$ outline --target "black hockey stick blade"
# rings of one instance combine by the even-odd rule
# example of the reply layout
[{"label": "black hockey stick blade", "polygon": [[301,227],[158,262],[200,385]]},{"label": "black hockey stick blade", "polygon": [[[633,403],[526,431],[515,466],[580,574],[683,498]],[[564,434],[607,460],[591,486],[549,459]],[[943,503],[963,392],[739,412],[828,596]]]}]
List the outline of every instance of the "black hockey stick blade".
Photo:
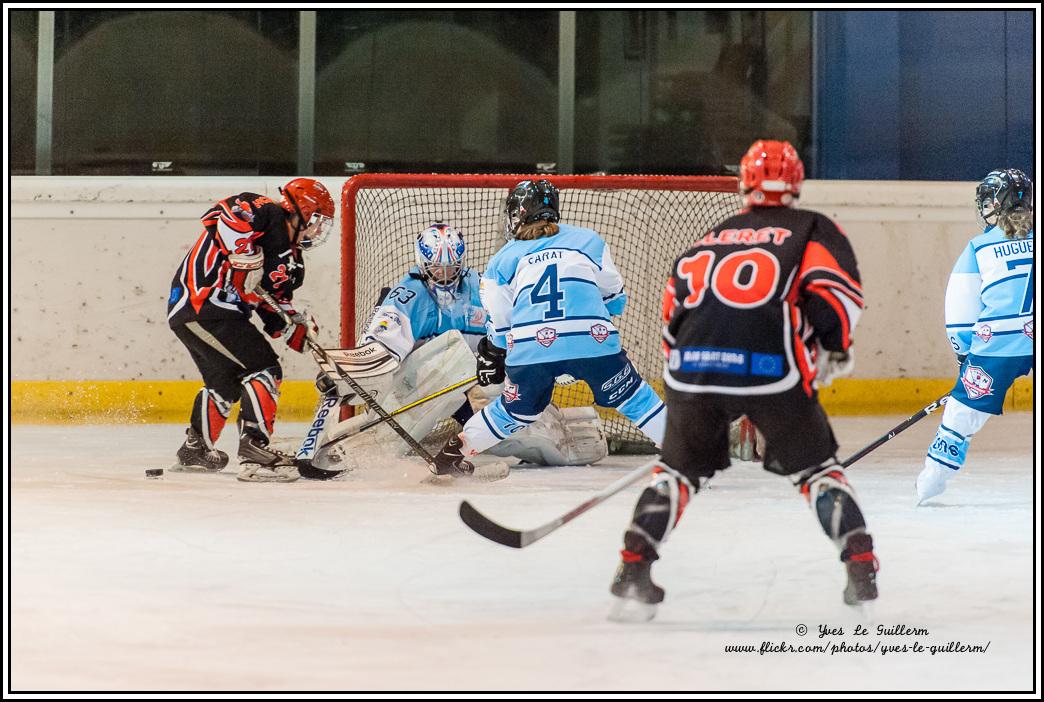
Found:
[{"label": "black hockey stick blade", "polygon": [[329,470],[317,467],[307,460],[295,459],[295,463],[301,477],[307,480],[313,480],[322,481],[335,479],[347,472],[343,470]]},{"label": "black hockey stick blade", "polygon": [[522,532],[504,527],[490,520],[474,508],[467,500],[461,502],[459,509],[459,515],[462,521],[476,533],[494,542],[513,548],[519,549],[523,547],[523,536]]}]

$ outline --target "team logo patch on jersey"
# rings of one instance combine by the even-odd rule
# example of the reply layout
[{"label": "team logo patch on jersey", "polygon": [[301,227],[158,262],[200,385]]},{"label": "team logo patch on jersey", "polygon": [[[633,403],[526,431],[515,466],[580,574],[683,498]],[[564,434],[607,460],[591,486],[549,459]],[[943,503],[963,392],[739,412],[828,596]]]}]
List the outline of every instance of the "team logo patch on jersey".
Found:
[{"label": "team logo patch on jersey", "polygon": [[514,346],[514,338],[512,334],[506,334],[506,347],[508,351],[512,350]]},{"label": "team logo patch on jersey", "polygon": [[502,396],[505,403],[511,403],[520,399],[521,395],[517,384],[509,383],[505,385],[505,386],[502,392]]},{"label": "team logo patch on jersey", "polygon": [[484,325],[486,321],[486,315],[485,310],[481,307],[476,307],[472,306],[470,309],[470,315],[469,322],[471,326],[478,327]]},{"label": "team logo patch on jersey", "polygon": [[541,329],[536,332],[535,339],[538,343],[546,348],[551,346],[557,340],[557,330],[547,327]]},{"label": "team logo patch on jersey", "polygon": [[600,344],[604,342],[610,335],[609,329],[604,324],[597,324],[590,327],[590,334]]},{"label": "team logo patch on jersey", "polygon": [[961,379],[969,398],[973,400],[979,399],[993,394],[993,378],[982,368],[977,366],[969,365],[964,372]]},{"label": "team logo patch on jersey", "polygon": [[1025,324],[1023,328],[1025,335],[1031,339],[1034,339],[1034,322],[1035,321],[1031,320]]},{"label": "team logo patch on jersey", "polygon": [[982,325],[975,333],[984,343],[988,343],[991,339],[993,335],[991,327],[988,325]]}]

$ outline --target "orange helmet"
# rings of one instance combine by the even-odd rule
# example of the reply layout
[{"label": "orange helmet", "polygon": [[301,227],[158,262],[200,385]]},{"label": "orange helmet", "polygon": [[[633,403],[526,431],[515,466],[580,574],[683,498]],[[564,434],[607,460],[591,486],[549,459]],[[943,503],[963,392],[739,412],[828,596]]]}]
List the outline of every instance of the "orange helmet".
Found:
[{"label": "orange helmet", "polygon": [[799,197],[804,175],[803,164],[793,146],[788,141],[758,140],[748,150],[740,161],[740,194],[747,206],[790,206]]},{"label": "orange helmet", "polygon": [[290,181],[279,190],[282,197],[280,204],[289,213],[298,215],[297,236],[297,245],[304,249],[314,248],[326,240],[333,228],[334,202],[326,187],[316,180],[308,178],[297,178]]}]

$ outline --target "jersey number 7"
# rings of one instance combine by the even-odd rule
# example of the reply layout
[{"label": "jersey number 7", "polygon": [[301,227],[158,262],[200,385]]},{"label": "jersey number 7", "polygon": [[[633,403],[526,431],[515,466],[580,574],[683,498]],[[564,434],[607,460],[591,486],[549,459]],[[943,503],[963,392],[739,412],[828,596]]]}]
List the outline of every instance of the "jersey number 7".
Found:
[{"label": "jersey number 7", "polygon": [[1018,267],[1027,266],[1030,268],[1027,279],[1027,285],[1022,306],[1020,312],[1022,314],[1027,314],[1031,312],[1033,308],[1034,282],[1034,273],[1033,258],[1011,260],[1007,262],[1007,266],[1008,270],[1013,270]]},{"label": "jersey number 7", "polygon": [[692,256],[680,259],[676,268],[678,277],[684,279],[690,292],[683,301],[685,308],[695,308],[702,303],[708,287],[722,303],[735,308],[747,309],[761,306],[772,296],[779,282],[781,265],[774,254],[760,249],[745,250],[726,255],[715,265],[716,254],[712,251],[702,251]]}]

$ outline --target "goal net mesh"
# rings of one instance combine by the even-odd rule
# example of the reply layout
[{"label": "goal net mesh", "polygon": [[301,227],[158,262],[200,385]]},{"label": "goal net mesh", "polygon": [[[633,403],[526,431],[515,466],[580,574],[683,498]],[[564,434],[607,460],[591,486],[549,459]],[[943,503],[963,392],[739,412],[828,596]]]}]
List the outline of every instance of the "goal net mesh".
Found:
[{"label": "goal net mesh", "polygon": [[[623,346],[642,376],[662,395],[661,299],[672,261],[721,220],[738,211],[740,205],[734,177],[611,176],[544,176],[560,189],[561,221],[593,229],[603,236],[624,279],[629,304],[618,324]],[[365,174],[348,180],[342,192],[342,344],[352,346],[369,321],[381,288],[394,286],[414,263],[414,237],[433,222],[446,222],[461,231],[467,245],[467,265],[481,272],[492,255],[504,244],[502,204],[511,187],[520,180],[542,176],[490,176]],[[615,410],[600,410],[613,452],[652,449],[646,438]],[[556,388],[554,402],[560,406],[592,405],[593,396],[584,382]]]}]

